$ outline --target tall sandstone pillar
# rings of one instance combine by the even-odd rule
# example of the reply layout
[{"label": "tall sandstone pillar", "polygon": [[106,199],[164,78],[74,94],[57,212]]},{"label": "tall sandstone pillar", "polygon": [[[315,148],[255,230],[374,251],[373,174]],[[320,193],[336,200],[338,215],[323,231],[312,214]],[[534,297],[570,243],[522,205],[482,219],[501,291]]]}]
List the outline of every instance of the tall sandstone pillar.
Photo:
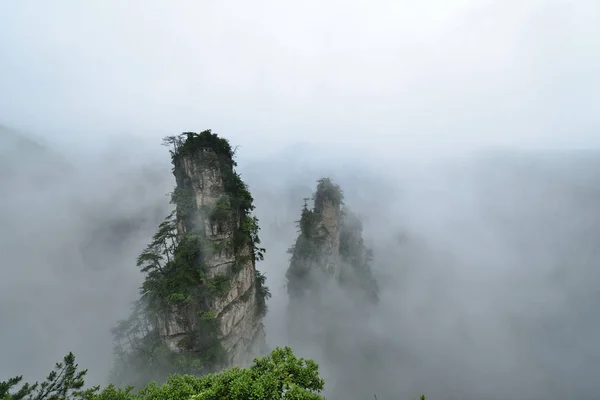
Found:
[{"label": "tall sandstone pillar", "polygon": [[176,142],[172,155],[177,187],[173,195],[176,208],[177,236],[194,235],[202,244],[201,254],[196,261],[202,280],[199,289],[202,293],[195,301],[194,312],[181,308],[158,318],[159,334],[173,351],[186,351],[178,345],[184,337],[189,336],[198,324],[198,319],[210,319],[215,323],[219,342],[225,352],[226,361],[222,367],[248,364],[265,350],[265,334],[262,319],[264,315],[267,290],[264,286],[264,277],[257,272],[255,263],[258,256],[256,219],[251,216],[252,198],[245,185],[234,170],[233,152],[227,142],[208,131],[199,134],[186,133],[186,139]]}]

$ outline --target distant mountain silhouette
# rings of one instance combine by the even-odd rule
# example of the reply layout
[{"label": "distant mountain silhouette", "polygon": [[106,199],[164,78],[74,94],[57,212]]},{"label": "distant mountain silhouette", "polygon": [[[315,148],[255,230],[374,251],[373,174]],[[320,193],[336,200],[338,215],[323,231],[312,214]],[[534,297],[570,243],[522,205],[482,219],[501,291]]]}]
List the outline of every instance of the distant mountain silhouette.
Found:
[{"label": "distant mountain silhouette", "polygon": [[48,183],[51,178],[57,177],[70,171],[72,172],[72,167],[59,153],[44,145],[30,136],[4,126],[0,124],[0,176],[4,182],[20,182],[19,177],[27,180],[27,183],[34,184],[41,184]]}]

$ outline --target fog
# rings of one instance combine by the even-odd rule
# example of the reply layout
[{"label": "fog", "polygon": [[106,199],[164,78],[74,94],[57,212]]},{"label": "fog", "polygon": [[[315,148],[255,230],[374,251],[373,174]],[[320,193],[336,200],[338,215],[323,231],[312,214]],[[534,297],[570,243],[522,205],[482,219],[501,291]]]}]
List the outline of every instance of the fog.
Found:
[{"label": "fog", "polygon": [[[600,346],[595,342],[600,326],[594,312],[600,301],[596,287],[600,274],[597,269],[600,182],[597,174],[600,152],[564,152],[554,153],[483,152],[461,159],[445,159],[389,173],[352,166],[350,160],[333,175],[346,191],[346,202],[365,216],[365,237],[375,249],[374,273],[381,288],[381,303],[367,315],[362,308],[350,309],[338,292],[328,296],[324,308],[334,311],[327,323],[347,330],[341,339],[346,355],[338,365],[328,364],[322,352],[309,346],[295,350],[322,361],[324,372],[335,378],[328,393],[334,398],[414,398],[424,391],[432,398],[491,399],[594,398],[599,390],[596,375]],[[294,201],[291,212],[266,210],[262,216],[263,237],[271,246],[265,265],[274,295],[267,322],[270,343],[285,342],[285,300],[285,289],[281,283],[289,255],[284,253],[297,234],[292,222],[298,219],[301,201]],[[313,192],[316,173],[307,172],[301,181],[306,182],[304,197]],[[297,182],[287,182],[287,193],[298,192]],[[271,215],[287,215],[285,221],[273,219]],[[259,205],[261,191],[255,191]]]},{"label": "fog", "polygon": [[147,151],[143,157],[134,154],[128,161],[113,157],[119,150],[116,142],[111,154],[103,154],[73,163],[66,159],[60,150],[49,147],[38,147],[27,141],[20,141],[22,134],[0,129],[0,142],[3,164],[0,173],[2,188],[0,199],[0,253],[2,257],[2,277],[0,281],[0,313],[2,324],[0,331],[0,374],[3,378],[23,373],[26,379],[40,379],[71,350],[89,370],[90,380],[103,381],[112,361],[112,339],[108,331],[116,322],[115,318],[123,318],[129,313],[129,303],[137,298],[141,275],[135,266],[135,260],[166,213],[169,205],[167,194],[174,186],[168,178],[170,171],[169,157],[152,157],[152,151]]},{"label": "fog", "polygon": [[134,261],[170,208],[167,194],[174,186],[168,150],[160,145],[162,136],[211,128],[238,146],[238,169],[253,193],[267,259],[258,264],[273,294],[265,321],[269,346],[287,344],[285,277],[303,198],[312,195],[318,178],[329,176],[343,188],[347,202],[363,218],[366,242],[376,251],[373,271],[380,287],[380,304],[367,314],[331,290],[331,325],[345,330],[337,345],[348,351],[334,364],[308,343],[293,350],[320,362],[330,399],[414,398],[423,392],[433,399],[536,399],[597,398],[600,357],[598,308],[600,195],[600,4],[595,1],[521,1],[325,2],[307,1],[292,5],[273,2],[83,2],[63,0],[51,3],[25,1],[0,3],[0,226],[0,380],[23,373],[26,379],[40,379],[69,351],[73,351],[92,384],[104,383],[112,361],[110,328],[128,313],[142,279]]},{"label": "fog", "polygon": [[[311,158],[310,149],[257,161],[241,162],[239,169],[254,195],[268,257],[257,266],[266,273],[273,296],[265,322],[269,346],[287,345],[285,274],[290,257],[286,252],[295,238],[302,198],[310,196],[324,172],[343,187],[347,203],[363,217],[366,242],[375,249],[374,273],[380,287],[381,302],[368,315],[333,293],[328,306],[336,312],[330,323],[348,330],[338,341],[347,349],[344,362],[333,366],[310,344],[294,350],[301,356],[316,358],[320,362],[330,398],[413,398],[423,391],[433,398],[470,398],[559,399],[575,394],[580,398],[593,398],[599,389],[595,373],[600,350],[596,340],[600,327],[593,310],[600,305],[597,268],[600,185],[597,172],[600,164],[599,152],[483,152],[460,158],[443,158],[428,162],[398,164],[396,169],[338,155],[337,162],[304,163]],[[4,269],[1,284],[2,325],[0,374],[6,377],[22,373],[30,379],[39,378],[68,351],[74,351],[80,364],[89,369],[89,383],[103,382],[112,363],[110,327],[127,314],[141,280],[134,261],[169,208],[167,193],[173,188],[167,149],[156,146],[123,162],[106,154],[64,167],[50,148],[41,153],[26,148],[3,178],[1,248]],[[50,175],[37,182],[31,178],[41,170]],[[123,140],[112,149],[134,144]],[[372,348],[367,354],[360,353],[365,346]],[[294,167],[305,165],[301,173]]]}]

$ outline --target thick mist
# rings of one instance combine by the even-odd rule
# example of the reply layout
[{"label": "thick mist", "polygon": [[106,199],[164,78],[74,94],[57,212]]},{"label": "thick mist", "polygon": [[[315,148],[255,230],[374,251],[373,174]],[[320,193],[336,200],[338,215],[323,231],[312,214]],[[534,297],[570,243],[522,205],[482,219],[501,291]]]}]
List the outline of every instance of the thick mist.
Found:
[{"label": "thick mist", "polygon": [[[600,305],[597,268],[600,185],[597,173],[600,155],[594,152],[481,152],[468,156],[390,163],[351,159],[331,148],[328,159],[295,147],[290,153],[247,161],[238,153],[239,170],[255,198],[267,258],[257,266],[266,273],[272,294],[265,322],[269,346],[287,345],[285,273],[303,198],[311,196],[320,177],[328,175],[345,190],[345,202],[363,218],[365,242],[375,250],[374,274],[380,287],[380,304],[370,308],[352,301],[333,286],[328,293],[329,312],[319,323],[338,328],[341,335],[330,343],[337,349],[336,363],[328,360],[310,343],[293,348],[298,355],[319,361],[329,398],[413,398],[422,392],[436,399],[535,399],[594,398],[600,388],[594,373],[600,354],[596,339],[600,329],[593,310]],[[124,157],[130,141],[109,144],[95,155],[61,158],[61,150],[50,147],[12,147],[13,162],[4,166],[0,232],[3,269],[1,284],[0,376],[24,374],[27,379],[40,379],[67,351],[74,351],[81,366],[89,369],[89,384],[104,383],[112,362],[110,328],[128,313],[142,277],[135,266],[135,259],[169,209],[167,194],[173,186],[167,149],[148,145]]]},{"label": "thick mist", "polygon": [[169,153],[154,157],[157,153],[150,148],[138,155],[135,151],[122,153],[128,148],[143,147],[143,143],[127,141],[113,142],[95,153],[85,152],[72,155],[73,151],[42,145],[22,134],[3,128],[0,132],[2,156],[0,203],[0,250],[2,270],[0,281],[0,377],[5,378],[21,374],[28,380],[42,379],[63,356],[72,350],[82,368],[88,368],[89,383],[103,383],[112,362],[112,339],[108,330],[120,319],[128,315],[130,302],[135,301],[142,276],[135,266],[135,259],[169,209],[167,194],[175,184],[170,174]]},{"label": "thick mist", "polygon": [[[596,398],[599,388],[596,373],[600,350],[596,340],[600,327],[593,312],[600,304],[596,288],[600,274],[597,269],[600,183],[597,173],[600,161],[598,152],[558,152],[483,152],[460,158],[444,158],[412,165],[359,165],[354,159],[323,166],[344,189],[347,203],[364,216],[365,238],[375,251],[374,273],[381,288],[381,304],[371,309],[353,303],[333,288],[328,292],[326,324],[346,331],[330,345],[345,348],[345,353],[334,366],[309,342],[296,353],[318,359],[327,380],[326,393],[333,398],[415,398],[422,392],[435,399],[533,399]],[[307,168],[304,175],[285,180],[261,179],[270,170],[284,169],[265,166],[247,177],[253,189],[268,255],[261,268],[267,272],[273,297],[267,319],[267,332],[270,345],[286,343],[285,313],[287,298],[284,286],[289,257],[285,252],[295,238],[302,197],[310,197],[320,176],[318,167]]]},{"label": "thick mist", "polygon": [[331,399],[414,398],[423,391],[432,399],[597,399],[600,388],[597,373],[600,360],[598,309],[600,204],[600,153],[567,149],[600,148],[600,1],[539,0],[305,1],[154,2],[131,0],[37,2],[24,0],[0,3],[0,123],[27,133],[0,127],[0,379],[24,373],[26,379],[40,379],[69,351],[73,351],[92,384],[104,382],[112,363],[111,327],[128,313],[142,279],[134,261],[170,208],[168,194],[174,185],[168,151],[159,145],[163,136],[210,129],[238,145],[238,170],[254,195],[267,259],[258,264],[273,295],[265,322],[270,346],[287,344],[285,277],[303,198],[312,196],[318,178],[329,176],[344,189],[346,203],[363,218],[365,240],[375,251],[373,271],[381,290],[379,306],[365,311],[331,288],[329,324],[345,333],[334,344],[342,349],[337,362],[327,361],[310,343],[294,349],[297,354],[319,360]]}]

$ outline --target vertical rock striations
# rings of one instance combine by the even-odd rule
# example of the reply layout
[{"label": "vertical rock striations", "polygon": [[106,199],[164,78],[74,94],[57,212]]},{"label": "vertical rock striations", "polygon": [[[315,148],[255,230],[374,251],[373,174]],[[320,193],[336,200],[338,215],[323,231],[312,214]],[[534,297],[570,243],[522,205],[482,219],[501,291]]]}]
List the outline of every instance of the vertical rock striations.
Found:
[{"label": "vertical rock striations", "polygon": [[[235,365],[245,364],[264,351],[265,335],[262,320],[266,311],[266,299],[270,295],[265,285],[265,277],[256,270],[255,262],[263,258],[264,249],[259,248],[258,220],[252,216],[253,200],[246,186],[234,170],[235,164],[233,151],[227,141],[208,131],[198,133],[185,133],[180,136],[165,138],[165,144],[173,146],[171,153],[176,186],[171,198],[176,208],[160,226],[151,243],[139,257],[138,264],[147,275],[141,289],[142,297],[136,313],[115,330],[120,358],[128,362],[131,368],[147,368],[152,364],[165,373],[181,372],[200,374]],[[157,379],[151,372],[145,379]],[[124,338],[127,345],[123,348]]]}]

